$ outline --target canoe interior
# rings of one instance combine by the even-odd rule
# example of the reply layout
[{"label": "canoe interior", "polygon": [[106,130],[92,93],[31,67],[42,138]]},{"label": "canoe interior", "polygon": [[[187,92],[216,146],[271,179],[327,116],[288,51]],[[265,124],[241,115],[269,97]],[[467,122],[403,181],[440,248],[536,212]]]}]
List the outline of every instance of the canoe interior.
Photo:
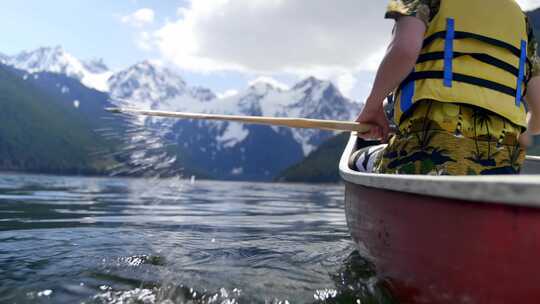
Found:
[{"label": "canoe interior", "polygon": [[536,156],[527,156],[522,170],[522,174],[536,175],[540,175],[540,157]]}]

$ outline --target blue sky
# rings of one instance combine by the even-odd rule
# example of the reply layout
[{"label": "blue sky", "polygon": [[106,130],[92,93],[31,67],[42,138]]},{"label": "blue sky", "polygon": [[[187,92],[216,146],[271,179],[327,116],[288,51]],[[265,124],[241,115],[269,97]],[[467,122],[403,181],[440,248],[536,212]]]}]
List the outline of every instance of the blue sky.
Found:
[{"label": "blue sky", "polygon": [[[109,67],[115,69],[121,69],[140,61],[148,59],[161,59],[159,52],[150,50],[142,50],[135,44],[137,30],[121,22],[122,17],[131,14],[139,9],[148,7],[155,11],[156,21],[150,26],[150,30],[158,29],[169,20],[177,18],[177,9],[187,5],[185,1],[118,0],[54,0],[50,1],[34,0],[23,1],[6,1],[2,3],[2,9],[0,21],[0,28],[4,29],[2,37],[4,41],[1,45],[0,52],[9,55],[13,55],[24,50],[30,50],[43,46],[61,45],[65,50],[79,59],[102,58]],[[244,88],[254,75],[234,72],[196,73],[178,68],[189,84],[205,86],[213,89],[218,93],[233,89],[238,90]],[[283,81],[294,81],[294,77],[281,76]]]},{"label": "blue sky", "polygon": [[109,65],[114,68],[124,67],[140,60],[157,55],[140,50],[133,43],[133,29],[121,23],[121,17],[127,15],[140,8],[150,6],[154,9],[161,20],[175,17],[177,8],[186,4],[180,1],[118,0],[53,0],[49,1],[35,0],[26,0],[22,1],[3,1],[1,11],[0,26],[3,30],[2,36],[4,40],[0,51],[9,55],[25,50],[51,45],[61,45],[70,53],[79,58],[89,58],[93,57],[104,58]]},{"label": "blue sky", "polygon": [[[142,30],[122,22],[122,18],[131,14],[142,8],[151,8],[155,14],[154,21],[143,28],[145,32],[157,31],[168,23],[172,23],[179,19],[178,10],[183,7],[189,9],[189,2],[168,0],[162,1],[138,0],[54,0],[50,1],[34,0],[3,1],[0,26],[3,30],[3,42],[0,48],[1,53],[12,55],[24,50],[30,50],[43,46],[61,45],[69,53],[80,59],[101,58],[113,69],[121,69],[144,59],[160,59],[170,63],[158,48],[142,49],[136,44]],[[173,64],[190,84],[208,87],[219,93],[229,90],[240,90],[246,87],[249,81],[261,76],[269,76],[290,85],[311,73],[306,72],[301,75],[296,73],[282,72],[278,69],[267,73],[260,73],[249,69],[240,71],[235,69],[202,71],[194,70]]]},{"label": "blue sky", "polygon": [[[208,87],[218,93],[245,88],[251,80],[265,75],[290,86],[302,78],[312,75],[333,81],[346,95],[358,100],[366,97],[378,63],[389,40],[393,22],[383,18],[387,0],[342,0],[338,1],[318,0],[124,0],[20,0],[16,1],[3,1],[0,16],[3,41],[0,45],[0,52],[10,55],[42,46],[61,45],[69,53],[80,59],[101,58],[112,68],[117,70],[146,59],[157,59],[178,70],[189,84]],[[152,11],[152,19],[138,25],[128,21],[141,9]],[[540,6],[540,0],[518,0],[529,7]]]},{"label": "blue sky", "polygon": [[[23,1],[6,1],[2,3],[2,10],[0,21],[0,28],[4,29],[2,36],[4,40],[1,45],[0,52],[8,55],[12,55],[24,50],[30,50],[43,46],[61,45],[65,50],[79,59],[102,58],[110,68],[120,69],[146,59],[161,59],[159,52],[139,49],[135,43],[137,30],[121,22],[122,17],[131,14],[140,8],[149,7],[155,11],[155,22],[151,25],[149,30],[156,30],[169,20],[177,18],[177,9],[186,5],[185,1],[116,0],[25,0]],[[204,74],[181,70],[182,74],[190,84],[205,86],[211,88],[217,92],[224,92],[231,89],[240,89],[246,86],[248,81],[254,76],[235,72]]]}]

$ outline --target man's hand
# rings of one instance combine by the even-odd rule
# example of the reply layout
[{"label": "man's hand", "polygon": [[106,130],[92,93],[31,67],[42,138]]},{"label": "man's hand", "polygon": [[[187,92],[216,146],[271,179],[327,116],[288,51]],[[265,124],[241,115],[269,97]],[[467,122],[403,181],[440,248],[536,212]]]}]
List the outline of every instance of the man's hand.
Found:
[{"label": "man's hand", "polygon": [[370,124],[374,126],[368,132],[359,134],[357,135],[360,137],[367,140],[371,140],[375,139],[380,140],[383,142],[386,142],[390,129],[389,122],[387,118],[384,110],[382,101],[380,102],[366,102],[366,105],[363,110],[357,118],[356,121],[360,123]]}]

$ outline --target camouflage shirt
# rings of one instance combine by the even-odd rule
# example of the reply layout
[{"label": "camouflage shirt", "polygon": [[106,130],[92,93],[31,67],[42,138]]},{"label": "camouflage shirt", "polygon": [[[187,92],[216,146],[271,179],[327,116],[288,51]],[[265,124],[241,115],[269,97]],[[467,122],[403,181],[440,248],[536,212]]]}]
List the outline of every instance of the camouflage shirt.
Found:
[{"label": "camouflage shirt", "polygon": [[[386,18],[395,19],[399,18],[401,16],[413,16],[420,19],[428,26],[431,21],[439,11],[440,5],[440,0],[390,0],[386,14]],[[538,45],[531,26],[530,22],[528,22],[528,28],[529,40],[528,57],[532,64],[532,76],[540,76],[540,59],[537,54]]]}]

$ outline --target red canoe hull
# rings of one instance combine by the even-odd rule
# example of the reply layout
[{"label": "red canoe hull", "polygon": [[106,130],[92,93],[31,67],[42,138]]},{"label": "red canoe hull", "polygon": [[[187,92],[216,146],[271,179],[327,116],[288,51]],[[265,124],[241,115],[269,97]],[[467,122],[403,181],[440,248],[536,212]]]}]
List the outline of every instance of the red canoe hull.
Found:
[{"label": "red canoe hull", "polygon": [[470,202],[394,192],[364,187],[346,181],[346,215],[351,234],[362,255],[372,260],[380,277],[387,281],[394,296],[402,303],[540,303],[540,209],[493,204]]}]

